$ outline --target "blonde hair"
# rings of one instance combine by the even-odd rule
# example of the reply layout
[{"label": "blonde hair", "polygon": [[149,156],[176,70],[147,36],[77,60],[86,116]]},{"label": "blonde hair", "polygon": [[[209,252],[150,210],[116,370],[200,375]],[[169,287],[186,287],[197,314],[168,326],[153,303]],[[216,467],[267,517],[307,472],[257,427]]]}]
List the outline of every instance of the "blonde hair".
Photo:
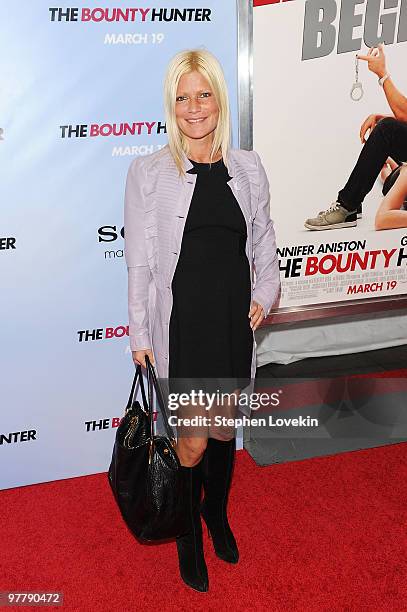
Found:
[{"label": "blonde hair", "polygon": [[225,165],[227,165],[228,156],[231,138],[231,125],[228,90],[222,68],[216,57],[206,49],[197,48],[179,52],[169,62],[164,82],[164,105],[169,148],[180,174],[185,174],[184,166],[182,161],[183,153],[187,156],[189,155],[189,144],[178,126],[175,114],[176,94],[180,78],[185,74],[196,70],[209,82],[219,109],[219,116],[217,126],[215,130],[210,156],[210,164],[220,148]]}]

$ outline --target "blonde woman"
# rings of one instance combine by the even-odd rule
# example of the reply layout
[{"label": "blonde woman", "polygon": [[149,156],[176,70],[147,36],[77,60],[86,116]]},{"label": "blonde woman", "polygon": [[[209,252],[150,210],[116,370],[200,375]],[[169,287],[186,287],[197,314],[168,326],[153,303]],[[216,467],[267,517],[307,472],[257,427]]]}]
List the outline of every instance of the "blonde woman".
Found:
[{"label": "blonde woman", "polygon": [[[227,86],[219,61],[206,49],[180,51],[168,64],[164,85],[164,98],[168,144],[158,152],[133,160],[128,173],[125,201],[125,254],[128,271],[129,324],[130,345],[134,362],[145,366],[145,356],[149,355],[161,379],[169,379],[171,388],[185,385],[185,381],[227,379],[235,393],[235,401],[216,407],[219,413],[232,413],[240,390],[256,375],[256,346],[253,333],[268,314],[277,296],[280,282],[274,230],[269,209],[269,186],[265,171],[256,152],[230,148],[230,113]],[[176,540],[181,578],[196,591],[208,591],[209,582],[202,541],[201,513],[206,523],[217,555],[226,562],[237,563],[239,556],[237,544],[228,522],[226,508],[235,456],[235,428],[215,426],[213,422],[196,428],[177,427],[177,452],[186,486],[189,512],[189,532]],[[201,505],[202,483],[205,495]]]}]

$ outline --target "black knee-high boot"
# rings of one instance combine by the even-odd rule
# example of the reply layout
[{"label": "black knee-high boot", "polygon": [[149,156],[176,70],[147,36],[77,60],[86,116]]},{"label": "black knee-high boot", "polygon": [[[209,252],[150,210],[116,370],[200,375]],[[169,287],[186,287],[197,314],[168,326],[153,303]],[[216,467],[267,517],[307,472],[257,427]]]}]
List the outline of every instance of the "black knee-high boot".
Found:
[{"label": "black knee-high boot", "polygon": [[237,563],[239,558],[239,551],[233,534],[228,523],[227,512],[228,495],[232,477],[236,447],[236,439],[234,438],[229,441],[222,441],[209,437],[203,460],[203,480],[205,496],[201,506],[201,513],[208,528],[209,535],[212,539],[217,556],[223,560],[232,563]]},{"label": "black knee-high boot", "polygon": [[185,480],[185,486],[186,502],[188,505],[189,529],[187,533],[176,538],[176,542],[179,561],[180,574],[185,583],[194,589],[201,592],[208,591],[209,583],[207,568],[204,557],[202,535],[202,528],[200,514],[200,504],[202,485],[202,459],[196,466],[192,467],[181,466],[182,473]]}]

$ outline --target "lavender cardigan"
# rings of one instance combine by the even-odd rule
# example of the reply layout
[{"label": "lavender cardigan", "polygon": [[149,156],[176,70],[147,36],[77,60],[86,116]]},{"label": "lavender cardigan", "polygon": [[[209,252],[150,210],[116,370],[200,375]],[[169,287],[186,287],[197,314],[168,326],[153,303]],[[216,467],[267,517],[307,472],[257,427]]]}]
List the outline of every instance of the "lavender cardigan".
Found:
[{"label": "lavender cardigan", "polygon": [[[168,145],[159,150],[149,155],[135,158],[128,171],[125,194],[124,218],[125,236],[125,256],[128,272],[128,304],[130,347],[132,351],[148,348],[152,349],[157,373],[160,378],[168,378],[169,339],[169,325],[173,299],[171,285],[179,255],[184,226],[195,186],[197,174],[188,174],[180,177]],[[267,316],[278,296],[280,287],[280,278],[274,229],[269,210],[270,197],[268,180],[259,156],[255,151],[230,149],[228,168],[231,179],[228,183],[240,206],[247,224],[246,254],[248,258],[252,283],[251,298],[261,304]],[[256,343],[254,340],[250,375],[254,380],[256,369]],[[184,170],[194,167],[184,154]],[[213,344],[216,349],[216,327],[213,331]]]}]

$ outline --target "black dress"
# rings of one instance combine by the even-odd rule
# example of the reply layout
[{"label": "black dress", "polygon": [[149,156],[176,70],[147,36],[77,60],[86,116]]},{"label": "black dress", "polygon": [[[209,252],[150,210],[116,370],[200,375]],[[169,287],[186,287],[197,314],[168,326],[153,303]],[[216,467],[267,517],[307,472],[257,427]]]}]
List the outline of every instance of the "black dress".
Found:
[{"label": "black dress", "polygon": [[173,303],[169,328],[169,382],[171,391],[188,391],[178,379],[194,379],[206,391],[229,391],[247,386],[250,381],[253,344],[253,334],[248,316],[251,296],[250,267],[245,251],[247,235],[245,218],[232,191],[226,182],[231,179],[222,159],[214,163],[200,163],[190,160],[194,167],[187,171],[198,175],[184,229],[179,258],[172,283]]}]

